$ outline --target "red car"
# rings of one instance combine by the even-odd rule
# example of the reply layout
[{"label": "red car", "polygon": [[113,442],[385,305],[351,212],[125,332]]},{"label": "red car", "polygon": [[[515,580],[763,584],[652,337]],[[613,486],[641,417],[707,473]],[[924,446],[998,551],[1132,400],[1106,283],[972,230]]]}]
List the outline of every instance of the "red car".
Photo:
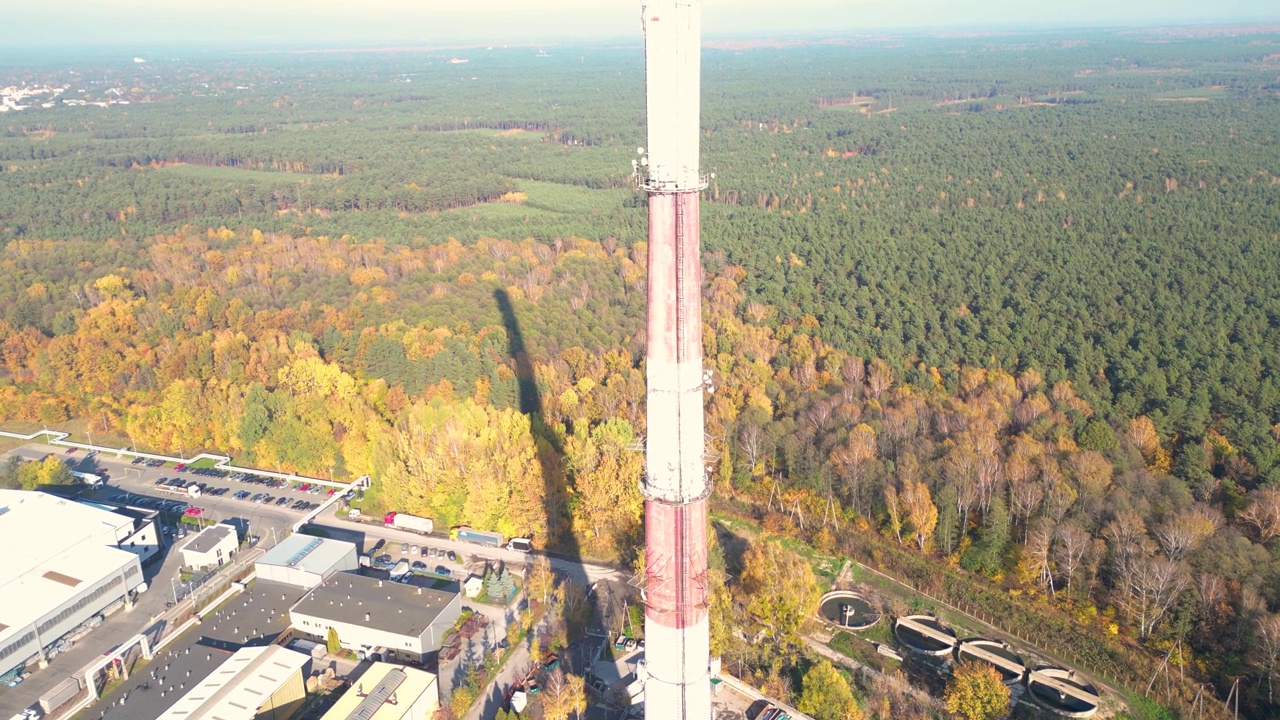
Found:
[{"label": "red car", "polygon": [[177,465],[176,466],[175,470],[180,471],[184,471],[186,466],[184,466],[186,465],[181,463]]},{"label": "red car", "polygon": [[189,507],[184,511],[184,515],[191,517],[197,517],[201,515],[203,511],[201,508],[195,507]]},{"label": "red car", "polygon": [[76,452],[76,448],[69,448],[66,452],[65,454],[69,454],[67,455],[73,454]]}]

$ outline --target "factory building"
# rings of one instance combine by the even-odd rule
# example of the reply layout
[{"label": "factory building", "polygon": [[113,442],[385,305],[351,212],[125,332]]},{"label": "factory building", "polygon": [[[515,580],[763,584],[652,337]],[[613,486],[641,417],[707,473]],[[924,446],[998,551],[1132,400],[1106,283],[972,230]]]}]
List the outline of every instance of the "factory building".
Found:
[{"label": "factory building", "polygon": [[238,547],[238,533],[232,525],[218,524],[207,527],[188,541],[180,550],[183,564],[188,567],[196,569],[219,567],[228,562]]},{"label": "factory building", "polygon": [[444,591],[349,573],[337,573],[314,588],[289,611],[293,629],[326,643],[330,628],[335,629],[341,646],[371,659],[412,663],[423,663],[428,655],[439,650],[445,633],[453,626],[461,614],[461,596],[456,592]]},{"label": "factory building", "polygon": [[295,533],[285,538],[255,562],[257,578],[308,588],[313,588],[336,573],[358,570],[358,555],[356,546],[348,542]]},{"label": "factory building", "polygon": [[377,662],[351,683],[349,688],[320,720],[431,720],[439,707],[439,695],[436,675],[416,668]]},{"label": "factory building", "polygon": [[146,590],[140,563],[144,546],[157,543],[154,522],[37,491],[0,490],[0,547],[5,548],[5,561],[0,564],[0,675],[32,659],[47,659],[46,651],[63,636],[101,614],[107,614],[132,602],[132,593]]},{"label": "factory building", "polygon": [[311,661],[310,656],[273,645],[242,648],[231,655],[209,675],[158,716],[158,720],[288,720],[304,704],[306,697],[304,669]]}]

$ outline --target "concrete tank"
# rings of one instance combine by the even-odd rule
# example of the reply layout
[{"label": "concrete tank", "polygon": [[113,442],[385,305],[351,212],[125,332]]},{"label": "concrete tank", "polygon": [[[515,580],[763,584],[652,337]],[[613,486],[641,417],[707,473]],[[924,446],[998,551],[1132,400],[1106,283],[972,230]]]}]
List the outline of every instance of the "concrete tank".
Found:
[{"label": "concrete tank", "polygon": [[[894,627],[894,633],[899,642],[914,652],[939,657],[944,657],[952,652],[957,642],[955,632],[933,617],[926,615],[915,615],[899,618]],[[928,632],[923,632],[912,625],[924,627]]]},{"label": "concrete tank", "polygon": [[[1027,685],[1032,700],[1039,706],[1061,717],[1078,718],[1087,718],[1096,714],[1098,708],[1096,687],[1072,670],[1049,666],[1035,668],[1028,676]],[[1093,700],[1077,697],[1064,693],[1061,689],[1052,687],[1051,683],[1055,684],[1059,683],[1081,690],[1083,695],[1091,696]]]},{"label": "concrete tank", "polygon": [[[957,660],[970,660],[989,663],[999,671],[1005,684],[1013,685],[1021,681],[1026,673],[1026,665],[1024,660],[1005,643],[995,641],[982,638],[976,638],[961,642],[957,649]],[[1000,661],[994,662],[989,658],[981,656],[987,654],[995,655]],[[981,655],[977,653],[972,651],[979,651]]]},{"label": "concrete tank", "polygon": [[875,625],[880,620],[880,613],[864,598],[859,593],[848,591],[832,591],[821,597],[819,613],[820,618],[826,622],[837,627],[852,630],[865,630]]}]

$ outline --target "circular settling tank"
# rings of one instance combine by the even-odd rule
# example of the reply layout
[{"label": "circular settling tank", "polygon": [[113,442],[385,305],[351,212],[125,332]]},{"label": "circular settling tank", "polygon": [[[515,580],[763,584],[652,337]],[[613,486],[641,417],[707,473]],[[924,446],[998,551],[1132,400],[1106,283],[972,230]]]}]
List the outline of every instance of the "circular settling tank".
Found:
[{"label": "circular settling tank", "polygon": [[955,632],[944,626],[935,618],[925,615],[916,615],[900,618],[895,625],[894,632],[898,640],[907,648],[916,652],[941,657],[949,654],[955,646],[956,642]]},{"label": "circular settling tank", "polygon": [[822,596],[819,613],[822,619],[836,626],[853,630],[863,630],[873,626],[879,621],[879,613],[859,594],[847,591],[834,591]]},{"label": "circular settling tank", "polygon": [[[973,660],[990,663],[1000,672],[1005,683],[1010,685],[1015,684],[1021,680],[1025,673],[1025,663],[1022,658],[1005,644],[995,641],[979,638],[961,642],[958,651],[958,659],[963,660]],[[981,655],[993,654],[1005,662],[996,663]],[[970,650],[980,651],[980,655]]]},{"label": "circular settling tank", "polygon": [[1051,684],[1045,680],[1077,688],[1096,698],[1098,689],[1073,671],[1055,667],[1042,667],[1036,669],[1029,675],[1027,684],[1032,698],[1040,706],[1060,716],[1075,718],[1085,718],[1093,716],[1098,710],[1096,702],[1074,696]]}]

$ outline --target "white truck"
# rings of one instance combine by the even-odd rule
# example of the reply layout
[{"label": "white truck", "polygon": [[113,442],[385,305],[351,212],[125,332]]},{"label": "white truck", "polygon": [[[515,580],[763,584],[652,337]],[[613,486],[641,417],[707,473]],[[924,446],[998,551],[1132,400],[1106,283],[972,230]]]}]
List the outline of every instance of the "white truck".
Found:
[{"label": "white truck", "polygon": [[388,512],[384,518],[384,527],[410,531],[421,534],[430,534],[434,528],[433,520],[399,512]]}]

